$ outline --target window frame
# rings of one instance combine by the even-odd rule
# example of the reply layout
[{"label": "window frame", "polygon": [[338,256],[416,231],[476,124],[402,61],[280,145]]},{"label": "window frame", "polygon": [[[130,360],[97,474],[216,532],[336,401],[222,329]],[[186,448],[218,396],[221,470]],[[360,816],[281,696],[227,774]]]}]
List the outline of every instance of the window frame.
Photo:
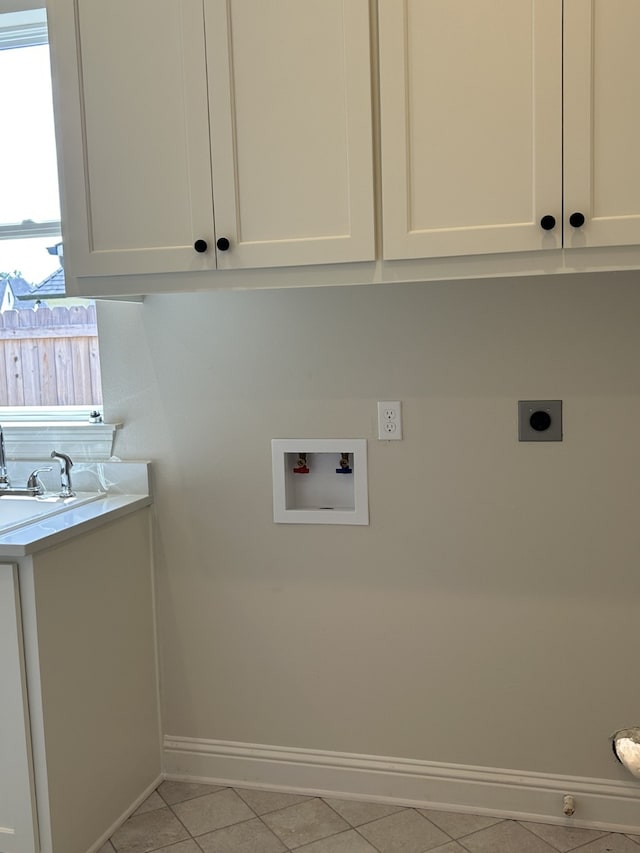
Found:
[{"label": "window frame", "polygon": [[[28,2],[14,4],[17,8],[2,11],[1,15],[21,15],[25,13],[33,12],[33,20],[26,23],[17,23],[0,26],[0,51],[40,46],[49,44],[46,12],[41,0],[37,5],[33,5]],[[25,220],[19,223],[0,223],[0,239],[22,239],[42,237],[56,237],[62,234],[62,224],[60,219],[37,222],[30,220]]]},{"label": "window frame", "polygon": [[[95,406],[88,404],[83,406],[0,406],[0,421],[11,448],[9,455],[14,459],[37,457],[54,440],[72,450],[78,458],[110,458],[115,434],[120,424],[95,423],[89,418]],[[0,15],[9,15],[33,12],[26,23],[10,22],[8,26],[0,26],[0,50],[14,49],[49,44],[45,0],[3,0]],[[61,220],[38,221],[26,220],[19,223],[0,223],[0,239],[24,239],[42,237],[58,238],[63,233]],[[102,403],[98,410],[102,419]]]}]

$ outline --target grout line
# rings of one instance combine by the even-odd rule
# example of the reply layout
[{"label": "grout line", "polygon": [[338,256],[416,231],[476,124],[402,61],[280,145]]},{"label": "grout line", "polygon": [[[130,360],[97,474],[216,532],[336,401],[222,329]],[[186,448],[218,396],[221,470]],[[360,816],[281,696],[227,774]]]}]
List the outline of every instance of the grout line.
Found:
[{"label": "grout line", "polygon": [[[191,832],[175,811],[172,806],[168,806],[171,811],[187,832],[190,838],[197,842],[197,838],[215,832],[220,829],[225,829],[231,826],[235,826],[244,823],[246,823],[259,817],[247,802],[246,803],[232,787],[223,787],[216,791],[186,800],[173,805],[182,805],[183,803],[192,802],[215,793],[220,793],[223,791],[232,791],[249,810],[252,814],[252,817],[235,822],[226,826],[218,827],[214,829],[207,830],[195,836]],[[150,852],[155,853],[155,851]]]},{"label": "grout line", "polygon": [[[395,816],[402,812],[414,812],[418,817],[423,819],[428,823],[436,830],[442,832],[448,839],[437,847],[445,846],[456,841],[449,833],[439,827],[423,815],[420,812],[416,807],[402,807],[397,811],[392,813],[366,822],[354,828],[363,839],[379,853],[383,853],[372,841],[358,830],[362,827],[368,826],[378,821],[382,821]],[[439,848],[428,848],[429,851],[434,850],[434,853]]]},{"label": "grout line", "polygon": [[[245,820],[238,821],[238,822],[213,829],[206,830],[206,831],[197,835],[190,835],[191,839],[197,842],[199,847],[201,846],[197,840],[218,832],[231,829],[235,827],[250,823],[257,820],[268,830],[270,834],[274,836],[280,843],[284,843],[261,819],[259,816],[255,815],[255,816]],[[173,842],[177,844],[181,842]]]},{"label": "grout line", "polygon": [[[306,802],[315,800],[323,804],[329,809],[346,824],[346,828],[341,828],[334,832],[330,832],[329,834],[295,847],[290,847],[285,840],[281,838],[274,830],[265,823],[270,832],[275,835],[282,844],[286,846],[289,851],[299,851],[313,844],[321,842],[354,829],[349,822],[320,797],[308,797]],[[265,813],[271,815],[306,804],[305,801],[299,803],[295,803],[280,809]]]},{"label": "grout line", "polygon": [[[333,834],[307,843],[297,848],[290,848],[290,850],[299,851],[302,853],[306,849],[312,846],[312,845],[320,843],[331,838],[335,838],[346,833],[355,831],[358,834],[355,827],[349,826],[348,829]],[[366,842],[378,853],[381,852],[370,843],[372,842]],[[368,841],[363,836],[359,836],[365,841]]]},{"label": "grout line", "polygon": [[493,824],[492,826],[477,830],[466,835],[456,840],[465,851],[471,852],[467,846],[464,842],[465,840],[470,838],[480,832],[482,832],[488,829],[491,829],[503,823],[507,823],[507,820],[500,820],[497,824]]},{"label": "grout line", "polygon": [[[258,814],[245,799],[240,792],[240,791],[233,787],[230,787],[256,815],[258,817],[262,817],[263,815],[272,814],[297,805],[302,805],[306,802],[313,799],[321,799],[321,798],[308,795],[299,795],[300,797],[304,797],[299,802],[290,804],[279,808],[269,810]],[[285,792],[272,792],[275,793],[287,793]],[[292,793],[291,796],[299,796]],[[265,793],[271,793],[270,791]]]},{"label": "grout line", "polygon": [[256,816],[262,825],[268,832],[274,838],[284,847],[288,850],[288,848],[284,841],[264,822],[260,816]]},{"label": "grout line", "polygon": [[[473,830],[470,832],[466,832],[461,835],[453,840],[459,841],[464,838],[468,838],[469,836],[482,831],[492,828],[501,823],[505,823],[507,819],[501,818],[495,818],[495,822],[485,827],[478,829]],[[463,814],[461,813],[453,813],[456,814]]]},{"label": "grout line", "polygon": [[[354,829],[358,835],[374,849],[377,853],[381,853],[380,849],[370,840],[367,838],[361,833],[360,833],[358,828],[354,826]],[[367,824],[363,824],[362,826],[363,826]]]},{"label": "grout line", "polygon": [[596,841],[602,841],[606,839],[614,837],[616,835],[627,837],[625,833],[613,833],[609,832],[604,835],[600,837],[583,843],[575,847],[571,848],[565,853],[578,853],[582,849],[595,842]]},{"label": "grout line", "polygon": [[[188,828],[176,813],[172,807],[172,806],[168,805],[169,810],[178,821],[183,827],[187,833],[189,839],[182,839],[185,840],[193,839],[193,836]],[[178,841],[173,843],[179,843]],[[174,804],[177,805],[179,804]]]},{"label": "grout line", "polygon": [[[337,814],[350,825],[350,827],[356,830],[361,826],[365,826],[378,820],[381,820],[403,811],[407,811],[413,807],[404,806],[390,807],[395,809],[395,810],[386,815],[384,815],[364,821],[356,826],[350,823],[351,822],[338,811],[331,806],[323,796],[322,801]],[[350,802],[360,802],[364,803],[368,801],[351,800]],[[333,799],[341,799],[338,797],[330,797]],[[371,803],[371,805],[379,805],[376,803]]]},{"label": "grout line", "polygon": [[517,824],[528,833],[533,837],[537,839],[542,842],[548,846],[551,853],[558,853],[555,847],[527,827],[522,825],[521,821],[512,821]]}]

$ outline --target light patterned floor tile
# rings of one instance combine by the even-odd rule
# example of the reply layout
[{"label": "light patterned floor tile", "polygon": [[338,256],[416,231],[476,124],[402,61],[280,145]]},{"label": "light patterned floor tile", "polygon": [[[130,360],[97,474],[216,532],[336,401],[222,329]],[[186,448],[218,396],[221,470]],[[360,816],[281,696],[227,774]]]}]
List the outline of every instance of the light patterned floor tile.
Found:
[{"label": "light patterned floor tile", "polygon": [[160,795],[166,804],[171,806],[177,803],[181,802],[221,790],[224,787],[198,783],[194,783],[166,780],[160,784],[157,790]]},{"label": "light patterned floor tile", "polygon": [[188,838],[188,834],[184,827],[167,806],[165,808],[148,812],[128,819],[112,836],[111,841],[117,853],[148,853],[162,847]]},{"label": "light patterned floor tile", "polygon": [[253,789],[235,788],[235,790],[257,815],[261,815],[312,799],[311,797],[287,793]]},{"label": "light patterned floor tile", "polygon": [[354,827],[358,826],[403,810],[403,806],[395,806],[351,800],[336,799],[324,797],[324,801],[329,805]]},{"label": "light patterned floor tile", "polygon": [[500,822],[500,818],[470,814],[464,814],[437,810],[423,809],[418,809],[419,812],[430,820],[451,837],[457,839]]},{"label": "light patterned floor tile", "polygon": [[349,829],[349,825],[335,812],[320,799],[312,799],[301,804],[291,806],[282,810],[263,815],[262,819],[269,827],[285,844],[288,848],[292,849]]},{"label": "light patterned floor tile", "polygon": [[286,847],[269,829],[259,818],[254,819],[215,831],[198,837],[198,842],[204,853],[286,853]]},{"label": "light patterned floor tile", "polygon": [[192,835],[199,835],[237,823],[252,819],[255,815],[242,799],[232,789],[224,789],[213,793],[173,805],[174,812],[184,824]]},{"label": "light patterned floor tile", "polygon": [[304,795],[167,780],[146,799],[98,853],[287,853],[294,850],[298,853],[640,853],[640,835],[612,833],[569,826],[561,826],[428,809],[418,809],[330,797],[322,799]]},{"label": "light patterned floor tile", "polygon": [[164,847],[159,851],[153,851],[153,853],[202,853],[201,849],[198,845],[195,840],[191,839],[179,843]]},{"label": "light patterned floor tile", "polygon": [[361,835],[351,828],[350,830],[328,838],[314,842],[299,849],[299,853],[378,853]]},{"label": "light patterned floor tile", "polygon": [[607,833],[603,831],[592,830],[575,827],[569,827],[520,821],[522,825],[544,840],[561,853],[567,853],[575,848],[597,839],[603,838]]},{"label": "light patterned floor tile", "polygon": [[136,810],[132,815],[138,815],[161,808],[165,808],[167,804],[165,802],[155,790]]},{"label": "light patterned floor tile", "polygon": [[450,841],[449,837],[427,819],[412,809],[407,809],[393,815],[360,826],[358,831],[374,845],[380,853],[421,853],[443,845]]},{"label": "light patterned floor tile", "polygon": [[461,845],[473,853],[555,853],[554,849],[548,844],[515,821],[507,820],[493,826],[464,837],[460,841]]},{"label": "light patterned floor tile", "polygon": [[615,833],[611,833],[602,838],[587,844],[579,848],[579,853],[638,853],[638,845],[632,840],[625,835]]}]

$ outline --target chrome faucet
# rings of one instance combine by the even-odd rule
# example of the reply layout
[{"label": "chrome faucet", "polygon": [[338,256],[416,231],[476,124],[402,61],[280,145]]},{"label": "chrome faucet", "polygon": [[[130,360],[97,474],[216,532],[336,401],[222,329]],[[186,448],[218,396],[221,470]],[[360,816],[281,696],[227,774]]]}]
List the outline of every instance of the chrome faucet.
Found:
[{"label": "chrome faucet", "polygon": [[10,488],[10,481],[6,466],[6,457],[5,452],[4,435],[0,424],[0,490],[5,490]]},{"label": "chrome faucet", "polygon": [[72,497],[76,494],[72,490],[72,485],[71,480],[70,469],[73,465],[71,458],[67,455],[63,453],[55,451],[51,451],[51,459],[58,459],[61,467],[60,473],[61,481],[61,490],[59,494],[60,497]]}]

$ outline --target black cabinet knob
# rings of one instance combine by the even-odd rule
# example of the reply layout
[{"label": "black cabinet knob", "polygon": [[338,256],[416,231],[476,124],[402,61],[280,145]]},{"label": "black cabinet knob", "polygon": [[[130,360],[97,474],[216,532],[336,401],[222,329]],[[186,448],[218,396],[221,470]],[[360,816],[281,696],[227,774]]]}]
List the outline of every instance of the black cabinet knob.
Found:
[{"label": "black cabinet knob", "polygon": [[540,221],[540,225],[543,230],[552,230],[556,224],[556,220],[554,216],[550,215],[544,215]]},{"label": "black cabinet knob", "polygon": [[575,212],[570,215],[569,220],[570,225],[575,228],[579,228],[584,224],[585,220],[585,216],[580,212]]},{"label": "black cabinet knob", "polygon": [[202,239],[197,239],[194,244],[194,250],[199,253],[203,253],[207,251],[208,245],[206,241]]},{"label": "black cabinet knob", "polygon": [[227,251],[230,246],[230,241],[225,237],[221,237],[217,240],[216,244],[219,251]]}]

